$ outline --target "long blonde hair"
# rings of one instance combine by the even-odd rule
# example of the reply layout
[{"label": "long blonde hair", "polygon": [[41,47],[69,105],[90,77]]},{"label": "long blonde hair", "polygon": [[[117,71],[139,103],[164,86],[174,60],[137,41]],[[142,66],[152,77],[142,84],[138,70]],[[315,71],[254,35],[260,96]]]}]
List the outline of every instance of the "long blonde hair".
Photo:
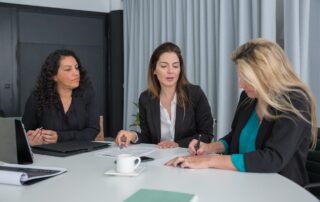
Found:
[{"label": "long blonde hair", "polygon": [[[311,148],[314,149],[317,142],[317,123],[315,99],[307,85],[302,82],[295,73],[289,61],[282,48],[278,44],[265,39],[259,38],[250,41],[242,45],[232,53],[232,60],[236,63],[239,76],[243,81],[254,88],[257,93],[258,100],[266,106],[270,106],[278,111],[292,113],[296,115],[311,125],[311,139],[312,143]],[[309,102],[309,107],[306,113],[295,108],[289,95],[291,92],[297,92]],[[277,119],[281,116],[270,113],[266,108],[263,112],[266,118],[273,119]]]}]

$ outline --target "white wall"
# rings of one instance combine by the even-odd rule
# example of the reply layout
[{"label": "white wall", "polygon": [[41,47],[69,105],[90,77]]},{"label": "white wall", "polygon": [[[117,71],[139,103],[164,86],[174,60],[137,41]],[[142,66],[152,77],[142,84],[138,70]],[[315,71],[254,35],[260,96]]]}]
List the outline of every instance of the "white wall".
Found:
[{"label": "white wall", "polygon": [[56,8],[70,9],[77,10],[90,11],[107,13],[113,10],[123,10],[123,5],[122,0],[0,0],[0,2],[7,3],[26,5],[38,6]]}]

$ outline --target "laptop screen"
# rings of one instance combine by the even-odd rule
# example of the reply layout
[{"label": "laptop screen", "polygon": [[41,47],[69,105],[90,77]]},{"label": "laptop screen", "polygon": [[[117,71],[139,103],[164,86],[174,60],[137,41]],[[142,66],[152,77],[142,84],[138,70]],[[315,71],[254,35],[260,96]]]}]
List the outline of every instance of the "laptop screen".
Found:
[{"label": "laptop screen", "polygon": [[3,161],[9,163],[27,164],[33,162],[33,156],[29,145],[27,139],[25,130],[21,121],[17,119],[13,118],[0,118],[0,140],[1,138],[0,145],[0,161]]}]

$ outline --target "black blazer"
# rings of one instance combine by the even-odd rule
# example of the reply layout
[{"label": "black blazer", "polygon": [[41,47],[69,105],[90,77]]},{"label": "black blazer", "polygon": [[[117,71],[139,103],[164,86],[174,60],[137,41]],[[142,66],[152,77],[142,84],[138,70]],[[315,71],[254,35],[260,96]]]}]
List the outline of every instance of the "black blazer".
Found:
[{"label": "black blazer", "polygon": [[36,97],[33,92],[26,102],[25,109],[22,120],[25,126],[26,130],[34,130],[40,127],[47,129],[56,131],[58,135],[58,142],[69,141],[73,140],[86,141],[92,141],[96,137],[100,130],[99,125],[99,118],[95,101],[94,91],[93,91],[92,87],[87,87],[81,95],[73,95],[71,104],[69,110],[65,114],[60,98],[57,106],[52,106],[48,109],[44,111],[40,114],[38,113],[39,105]]},{"label": "black blazer", "polygon": [[[284,117],[274,120],[263,120],[258,131],[256,142],[256,151],[247,153],[244,154],[245,169],[248,172],[278,173],[288,178],[301,185],[305,185],[308,181],[307,171],[305,166],[308,149],[310,144],[311,132],[311,126],[300,118],[293,114],[285,114],[291,118]],[[242,92],[232,125],[230,133],[223,138],[229,145],[229,154],[234,154],[239,153],[239,140],[240,134],[256,105],[257,100],[248,98],[245,92]],[[309,119],[309,104],[305,97],[295,91],[289,95],[293,105],[300,111]],[[285,115],[277,111],[269,108],[268,110],[277,115]]]},{"label": "black blazer", "polygon": [[[174,141],[179,144],[180,147],[187,147],[192,139],[198,139],[198,134],[202,134],[202,141],[207,143],[211,141],[213,137],[213,120],[210,107],[206,97],[204,93],[199,86],[189,84],[184,87],[186,93],[189,100],[189,104],[187,105],[185,110],[177,104],[176,111],[175,133],[175,137]],[[151,143],[155,144],[159,143],[161,139],[160,112],[160,100],[152,96],[150,92],[147,90],[140,95],[139,102],[140,123],[141,133],[138,133],[139,141],[137,142],[147,143]]]}]

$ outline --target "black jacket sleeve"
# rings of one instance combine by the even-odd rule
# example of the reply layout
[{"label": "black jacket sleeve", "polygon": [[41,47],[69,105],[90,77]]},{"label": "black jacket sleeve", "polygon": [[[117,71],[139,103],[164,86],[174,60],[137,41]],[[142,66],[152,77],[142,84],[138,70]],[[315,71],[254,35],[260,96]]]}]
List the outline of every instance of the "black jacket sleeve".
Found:
[{"label": "black jacket sleeve", "polygon": [[[311,129],[311,125],[301,118],[296,115],[292,113],[287,113],[282,117],[275,120],[269,137],[266,141],[262,149],[259,149],[253,152],[248,153],[244,154],[244,158],[246,171],[251,172],[279,172],[292,160],[295,155],[299,156],[303,153],[307,153],[307,149],[310,143]],[[309,105],[307,100],[302,95],[298,95],[294,93],[296,95],[291,95],[291,101],[295,108],[299,110],[309,120]]]},{"label": "black jacket sleeve", "polygon": [[139,112],[140,126],[141,132],[137,132],[138,136],[138,140],[139,139],[137,143],[155,143],[151,141],[151,136],[147,118],[147,111],[146,107],[148,106],[147,92],[146,91],[142,93],[139,98]]},{"label": "black jacket sleeve", "polygon": [[35,96],[32,94],[31,94],[28,99],[25,105],[24,113],[23,114],[22,121],[25,127],[26,131],[30,130],[34,130],[40,127],[41,127],[39,121],[38,122],[37,112],[38,108],[37,110],[38,105]]},{"label": "black jacket sleeve", "polygon": [[247,97],[246,93],[243,91],[240,96],[239,103],[238,101],[237,109],[234,116],[231,126],[231,130],[230,131],[227,135],[222,138],[221,139],[227,142],[230,147],[231,143],[231,142],[233,134],[235,128],[239,118],[240,108],[244,106],[243,105],[246,101]]}]

